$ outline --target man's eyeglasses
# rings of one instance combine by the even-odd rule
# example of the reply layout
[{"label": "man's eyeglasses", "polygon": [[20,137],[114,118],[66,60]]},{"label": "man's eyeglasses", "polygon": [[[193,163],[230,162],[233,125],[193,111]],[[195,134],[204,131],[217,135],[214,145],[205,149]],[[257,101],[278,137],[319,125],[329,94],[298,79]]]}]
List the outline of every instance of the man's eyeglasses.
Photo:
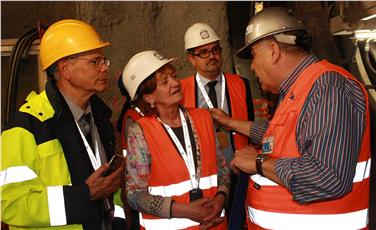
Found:
[{"label": "man's eyeglasses", "polygon": [[212,48],[212,50],[209,50],[205,49],[201,50],[197,53],[194,53],[191,55],[195,56],[199,56],[201,58],[208,58],[210,55],[210,53],[214,53],[212,54],[215,55],[221,54],[222,50],[223,49],[219,46],[215,46],[217,47]]},{"label": "man's eyeglasses", "polygon": [[97,66],[102,66],[100,65],[104,64],[108,66],[110,66],[110,60],[106,59],[105,57],[103,58],[88,59],[77,57],[70,57],[70,59],[75,59],[84,60],[89,62]]}]

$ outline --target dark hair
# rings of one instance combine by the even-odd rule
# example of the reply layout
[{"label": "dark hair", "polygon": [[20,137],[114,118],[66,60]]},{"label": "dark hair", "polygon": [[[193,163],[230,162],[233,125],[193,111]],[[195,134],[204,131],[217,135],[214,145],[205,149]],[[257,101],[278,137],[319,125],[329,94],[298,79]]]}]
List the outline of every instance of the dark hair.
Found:
[{"label": "dark hair", "polygon": [[[194,55],[195,54],[195,50],[197,47],[201,47],[199,46],[191,48],[186,51],[188,55],[189,54],[190,55]],[[219,41],[214,41],[209,43],[214,43],[214,42],[218,44],[219,45],[220,45]],[[208,42],[207,44],[209,44]]]},{"label": "dark hair", "polygon": [[134,106],[138,107],[145,115],[149,115],[155,113],[154,109],[153,108],[152,109],[150,104],[143,99],[143,95],[148,94],[149,94],[155,91],[157,87],[157,81],[156,77],[155,72],[154,72],[141,83],[136,92],[137,98],[134,102]]},{"label": "dark hair", "polygon": [[124,86],[122,79],[122,75],[121,75],[118,80],[117,83],[119,89],[122,95],[125,96],[126,100],[123,106],[117,121],[116,126],[117,131],[121,133],[122,129],[123,120],[124,116],[128,110],[132,105],[130,96],[128,92]]},{"label": "dark hair", "polygon": [[47,76],[51,78],[52,78],[56,77],[54,76],[56,71],[57,71],[57,63],[55,62],[46,69]]},{"label": "dark hair", "polygon": [[191,48],[187,50],[187,54],[192,55],[194,55],[194,52],[195,48]]}]

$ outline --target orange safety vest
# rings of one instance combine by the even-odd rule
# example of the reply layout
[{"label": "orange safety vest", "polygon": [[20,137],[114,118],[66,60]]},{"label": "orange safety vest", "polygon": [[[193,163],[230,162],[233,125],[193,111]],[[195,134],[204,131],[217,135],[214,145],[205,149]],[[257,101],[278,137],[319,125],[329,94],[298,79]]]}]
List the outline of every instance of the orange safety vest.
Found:
[{"label": "orange safety vest", "polygon": [[[179,203],[190,204],[189,192],[192,188],[189,173],[184,161],[162,125],[155,116],[141,118],[137,121],[143,129],[146,142],[150,151],[152,160],[151,167],[151,174],[149,180],[149,192],[153,195],[159,195],[165,197],[172,197],[172,199]],[[216,151],[216,142],[212,120],[208,111],[201,109],[187,109],[192,119],[198,135],[200,151],[199,151],[201,162],[201,176],[199,181],[200,187],[203,191],[203,197],[214,198],[217,191],[217,174]],[[199,229],[199,223],[186,218],[173,218],[169,219],[159,217],[144,213],[140,214],[140,221],[141,229]],[[227,220],[212,229],[226,230]]]},{"label": "orange safety vest", "polygon": [[122,149],[127,149],[127,140],[124,134],[125,133],[126,125],[126,121],[129,117],[130,118],[135,121],[136,121],[142,117],[135,109],[131,108],[129,108],[125,114],[122,121],[121,141]]},{"label": "orange safety vest", "polygon": [[[371,161],[370,158],[370,123],[367,93],[363,87],[350,73],[339,67],[331,64],[326,61],[322,61],[311,65],[304,70],[297,79],[279,106],[263,138],[264,141],[274,137],[273,146],[269,146],[270,152],[270,157],[279,158],[300,157],[301,155],[298,150],[295,131],[297,126],[299,116],[309,93],[315,82],[324,72],[331,71],[337,72],[349,79],[356,81],[361,86],[366,99],[367,106],[366,117],[366,127],[362,141],[361,150],[358,157],[356,172],[353,181],[353,187],[351,192],[341,198],[327,201],[316,202],[305,205],[301,205],[293,201],[291,193],[284,187],[280,186],[268,179],[259,175],[253,175],[248,186],[247,201],[247,218],[249,229],[273,229],[277,228],[288,229],[321,229],[324,227],[334,229],[358,229],[367,228],[368,220],[368,210],[370,177],[369,179]],[[262,186],[258,191],[253,187],[255,182]],[[293,101],[289,98],[294,94]]]},{"label": "orange safety vest", "polygon": [[[230,99],[231,115],[232,118],[242,120],[248,120],[248,110],[253,112],[253,108],[248,108],[247,104],[247,100],[252,100],[249,98],[247,98],[246,87],[243,81],[240,76],[234,74],[226,73],[224,75],[226,83],[226,96],[228,92],[228,94]],[[197,84],[195,80],[195,76],[190,76],[181,80],[181,84],[183,93],[183,98],[182,103],[185,107],[190,108],[197,108]],[[238,133],[233,132],[232,136],[234,141],[234,146],[236,150],[240,149],[248,144],[249,137]]]}]

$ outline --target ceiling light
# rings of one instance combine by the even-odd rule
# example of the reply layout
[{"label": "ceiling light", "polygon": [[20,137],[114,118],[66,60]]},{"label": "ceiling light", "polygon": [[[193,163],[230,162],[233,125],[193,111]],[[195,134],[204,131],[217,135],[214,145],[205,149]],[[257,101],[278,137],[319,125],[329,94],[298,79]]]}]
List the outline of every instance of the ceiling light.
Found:
[{"label": "ceiling light", "polygon": [[376,30],[355,30],[354,32],[355,38],[359,39],[376,38]]},{"label": "ceiling light", "polygon": [[369,20],[375,18],[376,18],[376,14],[374,14],[369,16],[368,16],[361,19],[362,20],[364,21]]}]

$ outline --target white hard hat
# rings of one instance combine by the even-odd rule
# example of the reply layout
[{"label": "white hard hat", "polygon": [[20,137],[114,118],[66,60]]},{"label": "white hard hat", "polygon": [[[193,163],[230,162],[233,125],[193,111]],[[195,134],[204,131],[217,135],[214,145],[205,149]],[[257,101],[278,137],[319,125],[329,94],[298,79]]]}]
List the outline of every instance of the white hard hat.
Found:
[{"label": "white hard hat", "polygon": [[124,85],[128,92],[133,102],[137,97],[136,92],[141,83],[153,73],[159,69],[166,64],[176,59],[167,59],[158,52],[154,50],[150,50],[148,51],[144,51],[137,54],[132,57],[128,62],[125,67],[123,71],[122,78]]},{"label": "white hard hat", "polygon": [[196,23],[189,28],[188,28],[185,34],[184,41],[185,39],[185,50],[187,50],[193,48],[213,42],[220,40],[216,33],[208,24],[202,23]]},{"label": "white hard hat", "polygon": [[[261,11],[251,18],[246,29],[245,38],[245,46],[237,51],[237,55],[242,58],[246,58],[250,57],[250,50],[246,48],[252,44],[261,39],[269,36],[274,35],[278,41],[283,42],[281,43],[295,44],[295,36],[292,41],[288,35],[282,35],[283,32],[300,30],[307,31],[306,27],[304,26],[302,22],[295,17],[292,12],[285,8],[281,7],[268,7]],[[276,37],[277,33],[279,35]]]}]

